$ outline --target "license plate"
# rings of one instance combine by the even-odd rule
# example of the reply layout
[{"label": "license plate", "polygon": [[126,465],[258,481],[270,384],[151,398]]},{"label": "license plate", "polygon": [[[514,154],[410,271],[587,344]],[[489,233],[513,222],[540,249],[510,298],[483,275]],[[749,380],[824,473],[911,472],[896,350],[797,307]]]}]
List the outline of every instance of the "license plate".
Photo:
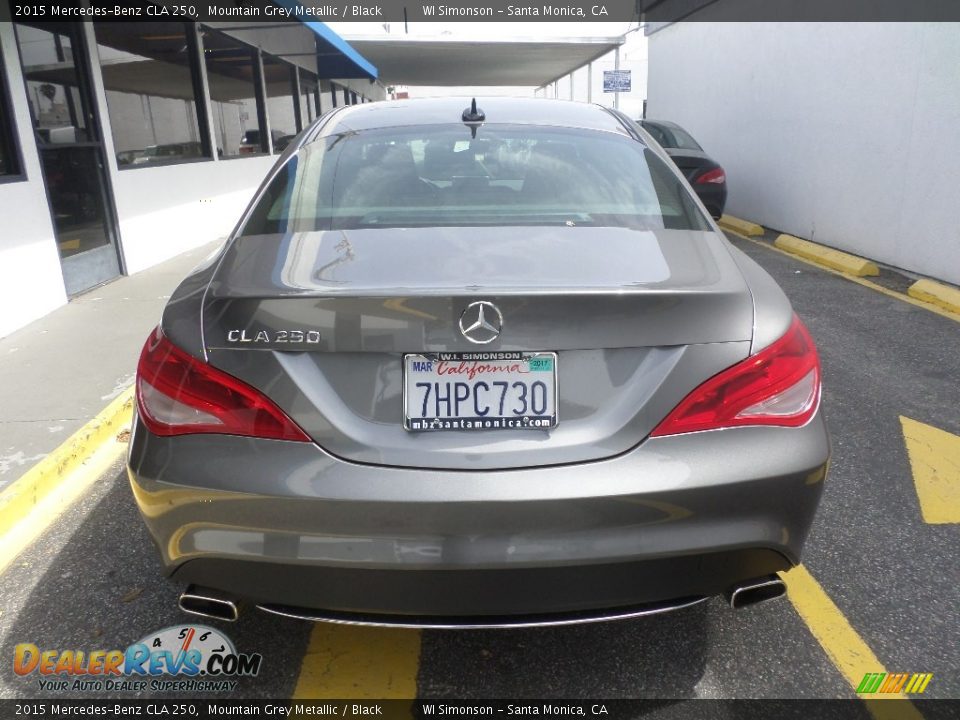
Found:
[{"label": "license plate", "polygon": [[557,354],[552,352],[501,352],[405,354],[403,358],[404,376],[404,428],[411,431],[465,430],[541,430],[557,426],[556,398],[557,390]]}]

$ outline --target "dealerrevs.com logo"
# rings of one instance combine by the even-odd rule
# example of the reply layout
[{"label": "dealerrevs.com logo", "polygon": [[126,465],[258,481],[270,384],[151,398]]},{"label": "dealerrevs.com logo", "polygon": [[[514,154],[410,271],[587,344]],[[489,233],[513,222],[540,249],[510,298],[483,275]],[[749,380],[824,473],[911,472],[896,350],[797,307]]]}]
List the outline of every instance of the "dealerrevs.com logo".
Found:
[{"label": "dealerrevs.com logo", "polygon": [[237,677],[250,677],[258,675],[263,657],[258,653],[238,653],[230,639],[217,629],[199,625],[182,625],[169,627],[148,635],[123,650],[41,649],[33,643],[19,643],[14,650],[14,672],[20,677],[36,677],[39,690],[49,691],[164,692],[217,692],[234,690],[238,684]]}]

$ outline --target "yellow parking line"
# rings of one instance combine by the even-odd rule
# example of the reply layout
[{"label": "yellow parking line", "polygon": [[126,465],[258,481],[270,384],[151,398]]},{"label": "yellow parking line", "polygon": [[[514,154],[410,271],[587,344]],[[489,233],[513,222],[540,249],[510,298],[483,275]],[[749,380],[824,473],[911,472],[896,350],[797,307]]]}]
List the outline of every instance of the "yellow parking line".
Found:
[{"label": "yellow parking line", "polygon": [[352,626],[318,622],[313,628],[293,698],[295,700],[344,698],[357,699],[416,699],[421,637],[420,630]]},{"label": "yellow parking line", "polygon": [[[421,639],[421,631],[317,623],[312,630],[293,698],[297,700],[343,698],[370,699],[416,699]],[[811,574],[801,565],[783,575],[791,602],[829,658],[852,687],[856,688],[866,673],[887,673],[886,669]],[[922,716],[901,691],[864,698],[868,711],[876,720],[923,720]],[[874,702],[899,698],[899,703]]]},{"label": "yellow parking line", "polygon": [[923,519],[928,524],[960,524],[960,436],[900,415],[900,420]]},{"label": "yellow parking line", "polygon": [[[820,585],[804,566],[800,565],[781,575],[787,586],[787,594],[795,609],[807,625],[832,662],[853,688],[857,688],[866,673],[887,673],[883,665]],[[902,692],[870,696],[866,701],[867,709],[876,720],[922,720],[922,716]],[[898,703],[875,702],[875,700],[900,699]]]},{"label": "yellow parking line", "polygon": [[772,251],[779,253],[796,261],[804,263],[869,288],[883,294],[950,319],[956,322],[960,322],[960,314],[914,298],[907,295],[882,286],[876,283],[861,277],[856,277],[833,269],[791,253],[786,252],[767,242],[724,228],[728,233]]}]

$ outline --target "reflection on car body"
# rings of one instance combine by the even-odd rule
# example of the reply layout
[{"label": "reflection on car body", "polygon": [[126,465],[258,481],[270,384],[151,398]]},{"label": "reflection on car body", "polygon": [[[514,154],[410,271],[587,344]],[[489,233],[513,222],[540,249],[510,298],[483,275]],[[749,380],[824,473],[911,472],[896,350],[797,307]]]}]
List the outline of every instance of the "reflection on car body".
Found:
[{"label": "reflection on car body", "polygon": [[724,211],[727,197],[726,174],[724,170],[715,160],[711,158],[686,130],[673,122],[642,119],[637,121],[663,148],[682,172],[713,217],[718,220]]}]

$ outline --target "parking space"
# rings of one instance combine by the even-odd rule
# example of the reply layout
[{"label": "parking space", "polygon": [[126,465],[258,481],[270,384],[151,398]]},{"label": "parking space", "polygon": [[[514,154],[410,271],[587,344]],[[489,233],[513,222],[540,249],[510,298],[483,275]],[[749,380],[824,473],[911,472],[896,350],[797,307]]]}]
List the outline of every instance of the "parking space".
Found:
[{"label": "parking space", "polygon": [[[257,678],[241,678],[231,697],[384,697],[408,694],[439,698],[603,697],[608,698],[850,698],[856,695],[843,654],[854,651],[839,634],[826,649],[817,638],[830,622],[845,622],[889,672],[934,673],[925,697],[960,697],[960,625],[955,620],[960,601],[960,575],[953,552],[960,540],[958,524],[924,522],[903,437],[901,416],[960,436],[960,326],[953,320],[877,292],[750,241],[732,236],[733,243],[764,266],[785,289],[819,345],[824,369],[824,402],[834,445],[831,472],[803,561],[811,577],[836,605],[838,617],[800,613],[787,599],[735,612],[718,599],[676,613],[630,621],[563,628],[496,631],[390,631],[314,625],[250,612],[234,625],[219,624],[241,652],[261,652],[264,660]],[[17,643],[31,642],[42,648],[120,649],[153,631],[186,621],[176,608],[177,587],[160,578],[155,551],[132,502],[123,469],[117,464],[88,495],[5,571],[0,588],[0,654],[7,659],[0,670],[0,697],[63,696],[39,690],[36,677],[16,677],[9,660]]]},{"label": "parking space", "polygon": [[876,292],[752,242],[732,237],[733,242],[765,267],[787,293],[818,344],[824,369],[824,401],[833,444],[831,469],[820,510],[807,545],[804,563],[886,667],[893,671],[935,673],[928,692],[939,697],[960,697],[957,650],[960,645],[960,629],[955,618],[960,602],[960,575],[954,553],[960,539],[960,525],[952,523],[929,524],[923,519],[903,433],[901,416],[960,436],[960,326],[955,321]]}]

